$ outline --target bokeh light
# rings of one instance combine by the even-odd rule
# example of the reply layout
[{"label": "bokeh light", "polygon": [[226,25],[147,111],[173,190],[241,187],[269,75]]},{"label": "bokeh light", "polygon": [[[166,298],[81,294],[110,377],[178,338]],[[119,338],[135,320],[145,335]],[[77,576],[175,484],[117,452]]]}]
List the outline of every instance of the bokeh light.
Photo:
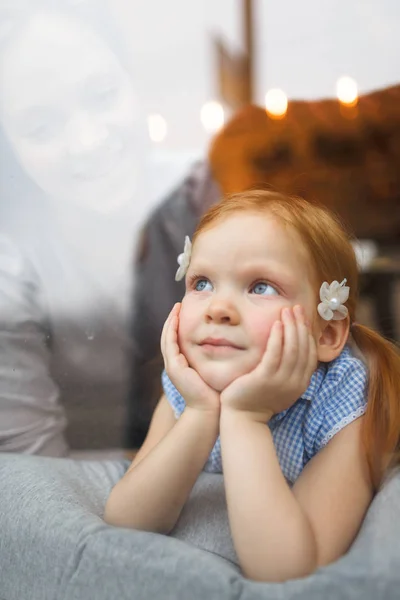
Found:
[{"label": "bokeh light", "polygon": [[337,97],[340,103],[349,106],[355,106],[358,101],[358,91],[356,82],[352,78],[347,76],[342,76],[344,77],[339,78],[336,85],[336,91]]},{"label": "bokeh light", "polygon": [[288,106],[288,102],[286,94],[280,89],[275,88],[270,90],[266,93],[265,100],[265,104],[266,110],[269,115],[274,118],[282,118],[286,114]]},{"label": "bokeh light", "polygon": [[202,124],[206,131],[210,133],[216,132],[222,128],[224,124],[225,120],[224,110],[222,106],[219,102],[213,101],[209,101],[203,105],[200,114]]}]

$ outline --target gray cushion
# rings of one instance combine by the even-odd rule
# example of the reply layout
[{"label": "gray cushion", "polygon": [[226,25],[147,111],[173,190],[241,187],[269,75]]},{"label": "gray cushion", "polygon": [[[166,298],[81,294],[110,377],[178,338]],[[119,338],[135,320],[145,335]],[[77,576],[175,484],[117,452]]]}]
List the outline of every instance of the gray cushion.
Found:
[{"label": "gray cushion", "polygon": [[124,474],[128,463],[124,461],[82,461],[2,454],[0,461],[0,600],[64,600],[91,599],[101,600],[206,599],[277,600],[347,598],[374,600],[380,598],[397,599],[400,580],[400,475],[393,476],[373,502],[359,535],[349,553],[334,564],[320,570],[311,577],[282,584],[261,584],[245,580],[234,563],[236,559],[229,533],[221,475],[202,474],[173,533],[176,538],[110,527],[101,518],[106,498],[115,482]]}]

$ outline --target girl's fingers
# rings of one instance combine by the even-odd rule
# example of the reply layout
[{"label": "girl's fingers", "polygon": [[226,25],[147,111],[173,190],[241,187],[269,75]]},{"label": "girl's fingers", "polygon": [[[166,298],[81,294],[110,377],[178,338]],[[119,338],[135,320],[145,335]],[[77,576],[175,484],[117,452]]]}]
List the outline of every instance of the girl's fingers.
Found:
[{"label": "girl's fingers", "polygon": [[[162,331],[161,340],[161,350],[165,361],[167,360],[169,352],[169,346],[171,339],[171,326],[173,322],[174,318],[176,318],[176,322],[178,320],[178,316],[180,309],[180,303],[176,303],[172,309],[165,323]],[[177,322],[175,324],[175,330],[177,330]],[[173,333],[172,338],[173,340]]]},{"label": "girl's fingers", "polygon": [[165,347],[167,331],[170,323],[172,310],[168,316],[164,324],[162,331],[160,344],[161,346],[161,350],[164,357],[165,354]]},{"label": "girl's fingers", "polygon": [[161,351],[164,358],[165,360],[165,342],[166,332],[169,322],[169,317],[168,317],[165,322],[163,326],[160,343]]},{"label": "girl's fingers", "polygon": [[303,375],[308,363],[309,353],[309,343],[310,333],[305,321],[305,317],[303,308],[300,305],[296,305],[293,310],[297,325],[298,345],[298,361],[296,366],[296,370],[301,377]]},{"label": "girl's fingers", "polygon": [[285,307],[282,312],[282,320],[284,327],[284,334],[283,349],[281,367],[287,377],[291,376],[296,366],[298,359],[299,348],[298,347],[298,333],[297,324],[291,307]]},{"label": "girl's fingers", "polygon": [[300,380],[304,381],[305,389],[309,385],[311,377],[317,366],[317,349],[315,341],[311,331],[306,322],[304,311],[301,306],[294,306],[294,313],[297,320],[298,326],[299,354],[299,358],[296,369],[295,376]]},{"label": "girl's fingers", "polygon": [[169,349],[174,355],[179,353],[178,338],[178,333],[177,335],[178,327],[178,317],[175,315],[173,315],[170,322],[166,337],[166,342],[167,354]]},{"label": "girl's fingers", "polygon": [[309,334],[309,343],[308,360],[305,369],[306,374],[307,372],[308,379],[310,379],[313,373],[317,367],[318,362],[317,349],[316,343],[310,331]]},{"label": "girl's fingers", "polygon": [[180,354],[180,350],[178,342],[178,332],[179,320],[178,316],[179,310],[179,305],[178,308],[174,310],[171,316],[170,322],[166,334],[166,346],[165,344],[167,360],[178,358]]},{"label": "girl's fingers", "polygon": [[274,374],[278,369],[281,363],[283,346],[283,323],[279,320],[273,324],[264,354],[261,363],[262,361],[264,372],[270,374]]}]

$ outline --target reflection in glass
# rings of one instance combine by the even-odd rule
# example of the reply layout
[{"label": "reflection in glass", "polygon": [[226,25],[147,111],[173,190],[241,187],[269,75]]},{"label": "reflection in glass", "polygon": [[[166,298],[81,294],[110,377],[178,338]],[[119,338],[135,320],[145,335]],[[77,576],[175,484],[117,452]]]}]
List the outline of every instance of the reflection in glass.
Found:
[{"label": "reflection in glass", "polygon": [[[49,438],[62,435],[64,407],[70,424],[72,442],[75,447],[120,445],[128,377],[129,323],[132,266],[136,231],[146,211],[146,122],[141,116],[135,85],[134,65],[123,48],[120,35],[101,1],[45,0],[16,0],[13,4],[0,0],[0,184],[1,188],[0,209],[0,360],[9,374],[0,379],[3,417],[0,438],[6,448],[41,453],[63,454],[62,442],[45,446]],[[13,348],[5,332],[11,328],[13,332]],[[35,340],[28,347],[26,327]],[[15,432],[15,439],[7,435],[7,428]],[[13,375],[18,368],[18,387]],[[29,399],[29,411],[23,402]]]}]

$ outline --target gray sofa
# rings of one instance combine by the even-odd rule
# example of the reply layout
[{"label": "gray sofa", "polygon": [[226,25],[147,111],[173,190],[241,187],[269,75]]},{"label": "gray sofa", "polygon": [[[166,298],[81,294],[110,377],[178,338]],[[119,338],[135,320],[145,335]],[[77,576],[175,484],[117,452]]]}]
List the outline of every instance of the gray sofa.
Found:
[{"label": "gray sofa", "polygon": [[102,513],[106,499],[112,487],[125,471],[128,463],[122,460],[104,461],[86,461],[37,457],[0,453],[0,600],[154,600],[199,600],[210,599],[270,600],[386,599],[395,600],[400,599],[400,473],[394,474],[386,483],[372,504],[359,534],[348,554],[335,563],[306,578],[281,584],[261,584],[244,579],[237,566],[228,526],[222,476],[202,473],[171,537],[111,527],[102,522]]}]

